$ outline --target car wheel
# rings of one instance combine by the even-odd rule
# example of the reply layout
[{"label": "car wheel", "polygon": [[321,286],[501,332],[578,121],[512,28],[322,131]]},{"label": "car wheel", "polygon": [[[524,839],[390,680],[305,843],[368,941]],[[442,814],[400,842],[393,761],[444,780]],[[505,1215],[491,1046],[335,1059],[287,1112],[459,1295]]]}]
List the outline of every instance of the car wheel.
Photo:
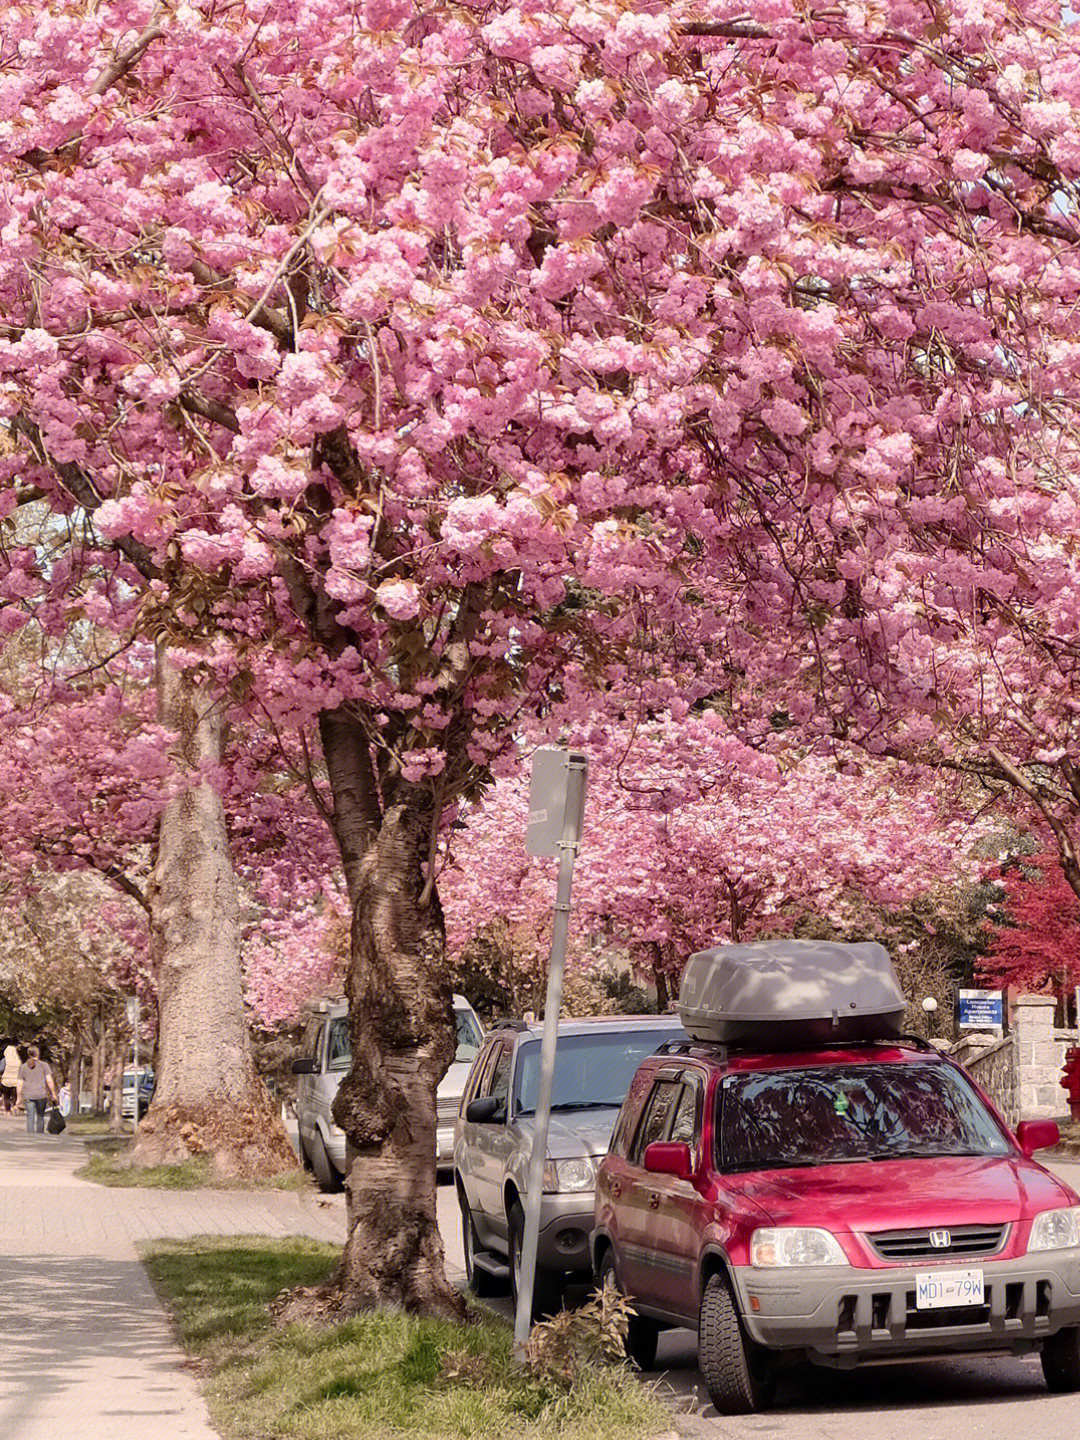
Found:
[{"label": "car wheel", "polygon": [[298,1128],[297,1135],[298,1155],[303,1170],[310,1172],[312,1169],[312,1165],[302,1133]]},{"label": "car wheel", "polygon": [[461,1211],[464,1257],[467,1284],[472,1293],[481,1298],[497,1295],[502,1289],[499,1280],[484,1269],[475,1265],[475,1254],[478,1244],[475,1228],[469,1205],[463,1191],[459,1189],[458,1194]]},{"label": "car wheel", "polygon": [[330,1159],[324,1142],[320,1133],[316,1130],[312,1143],[311,1158],[312,1169],[319,1189],[325,1193],[332,1193],[342,1190],[342,1177]]},{"label": "car wheel", "polygon": [[[641,1370],[647,1371],[655,1368],[660,1327],[657,1321],[636,1314],[630,1318],[626,1346],[627,1357]],[[618,1280],[614,1253],[609,1247],[604,1253],[599,1272],[599,1284],[601,1289],[610,1285],[619,1293],[623,1293]]]},{"label": "car wheel", "polygon": [[716,1272],[707,1282],[701,1304],[699,1324],[699,1366],[712,1402],[721,1415],[750,1414],[764,1409],[768,1402],[769,1390],[760,1373],[761,1366],[753,1345],[745,1334],[731,1288],[725,1275]]},{"label": "car wheel", "polygon": [[[535,1322],[556,1313],[562,1306],[562,1277],[537,1264],[534,1277],[531,1320]],[[515,1309],[518,1302],[519,1281],[521,1266],[521,1254],[525,1223],[524,1212],[519,1202],[515,1201],[511,1205],[508,1217],[508,1242],[511,1288]]]},{"label": "car wheel", "polygon": [[1042,1369],[1048,1388],[1054,1393],[1071,1393],[1080,1391],[1080,1327],[1070,1327],[1061,1330],[1044,1342],[1041,1354]]}]

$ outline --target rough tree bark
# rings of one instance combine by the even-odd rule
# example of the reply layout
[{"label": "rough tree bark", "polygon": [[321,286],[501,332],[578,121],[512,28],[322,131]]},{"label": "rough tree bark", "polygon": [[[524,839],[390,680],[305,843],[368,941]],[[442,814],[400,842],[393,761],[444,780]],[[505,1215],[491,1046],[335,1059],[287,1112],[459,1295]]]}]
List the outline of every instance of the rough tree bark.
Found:
[{"label": "rough tree bark", "polygon": [[[196,781],[168,803],[161,818],[156,859],[150,883],[151,953],[157,976],[159,1008],[159,1063],[156,1092],[130,1157],[135,1164],[149,1166],[205,1156],[225,1175],[249,1177],[280,1172],[297,1164],[278,1111],[255,1070],[243,1008],[237,887],[221,800],[210,784]],[[222,758],[223,724],[220,711],[190,673],[176,668],[160,653],[157,676],[161,722],[177,733],[181,763],[194,777],[200,766],[218,764]]]},{"label": "rough tree bark", "polygon": [[433,821],[431,797],[398,782],[380,804],[365,740],[359,727],[340,714],[323,720],[322,741],[335,804],[332,826],[341,851],[354,911],[347,987],[353,1065],[335,1101],[334,1116],[347,1135],[352,1161],[347,1180],[348,1237],[340,1264],[326,1286],[285,1296],[278,1311],[285,1319],[320,1313],[344,1315],[372,1309],[392,1309],[459,1320],[466,1315],[462,1296],[446,1278],[443,1246],[436,1219],[436,1089],[457,1051],[451,980],[446,966],[443,918],[436,890],[426,879]]}]

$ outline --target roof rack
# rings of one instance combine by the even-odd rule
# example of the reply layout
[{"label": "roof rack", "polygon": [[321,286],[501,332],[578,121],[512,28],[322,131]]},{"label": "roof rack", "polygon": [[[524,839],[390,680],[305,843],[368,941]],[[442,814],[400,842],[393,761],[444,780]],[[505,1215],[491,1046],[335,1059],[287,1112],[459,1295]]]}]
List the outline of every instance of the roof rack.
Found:
[{"label": "roof rack", "polygon": [[[700,1041],[688,1037],[665,1042],[654,1053],[658,1055],[685,1055],[700,1054],[724,1061],[729,1054],[750,1053],[800,1053],[786,1048],[772,1052],[767,1043],[755,1042],[732,1043]],[[904,1045],[926,1052],[940,1053],[935,1045],[922,1037],[906,1034],[874,1038],[861,1038],[828,1042],[810,1040],[805,1049],[816,1051],[835,1049],[853,1049],[863,1047],[896,1047]]]},{"label": "roof rack", "polygon": [[499,1020],[493,1025],[488,1033],[495,1033],[499,1031],[508,1030],[516,1032],[524,1032],[530,1029],[529,1024],[523,1020],[518,1018],[505,1018]]}]

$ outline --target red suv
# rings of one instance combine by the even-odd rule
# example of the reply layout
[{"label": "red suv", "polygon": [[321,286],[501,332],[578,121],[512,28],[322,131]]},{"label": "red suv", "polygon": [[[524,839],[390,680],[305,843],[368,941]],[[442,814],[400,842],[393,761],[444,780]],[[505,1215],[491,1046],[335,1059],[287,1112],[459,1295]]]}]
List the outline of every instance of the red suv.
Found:
[{"label": "red suv", "polygon": [[714,1405],[722,1413],[747,1413],[766,1406],[783,1364],[799,1357],[834,1368],[926,1355],[1040,1350],[1046,1382],[1054,1391],[1080,1390],[1080,1197],[1029,1157],[1058,1138],[1053,1122],[1022,1123],[1015,1137],[970,1076],[931,1047],[908,1039],[792,1053],[756,1053],[692,1041],[671,1043],[639,1066],[597,1178],[593,1261],[598,1281],[617,1285],[636,1304],[629,1349],[642,1368],[652,1368],[660,1328],[697,1327],[700,1367]]}]

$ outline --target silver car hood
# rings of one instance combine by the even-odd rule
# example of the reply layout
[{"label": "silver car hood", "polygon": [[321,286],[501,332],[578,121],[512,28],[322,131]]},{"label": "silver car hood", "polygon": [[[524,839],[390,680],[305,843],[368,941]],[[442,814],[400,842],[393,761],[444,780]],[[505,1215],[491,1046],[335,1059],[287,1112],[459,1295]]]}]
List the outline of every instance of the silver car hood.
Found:
[{"label": "silver car hood", "polygon": [[460,1099],[463,1094],[469,1073],[472,1067],[472,1061],[453,1062],[437,1088],[437,1100],[442,1101],[447,1101],[451,1099]]},{"label": "silver car hood", "polygon": [[[582,1156],[603,1157],[608,1151],[611,1136],[620,1108],[604,1106],[572,1111],[553,1110],[550,1121],[546,1157],[558,1160],[577,1158]],[[515,1123],[524,1138],[529,1141],[530,1148],[535,1129],[535,1117],[518,1117]]]}]

